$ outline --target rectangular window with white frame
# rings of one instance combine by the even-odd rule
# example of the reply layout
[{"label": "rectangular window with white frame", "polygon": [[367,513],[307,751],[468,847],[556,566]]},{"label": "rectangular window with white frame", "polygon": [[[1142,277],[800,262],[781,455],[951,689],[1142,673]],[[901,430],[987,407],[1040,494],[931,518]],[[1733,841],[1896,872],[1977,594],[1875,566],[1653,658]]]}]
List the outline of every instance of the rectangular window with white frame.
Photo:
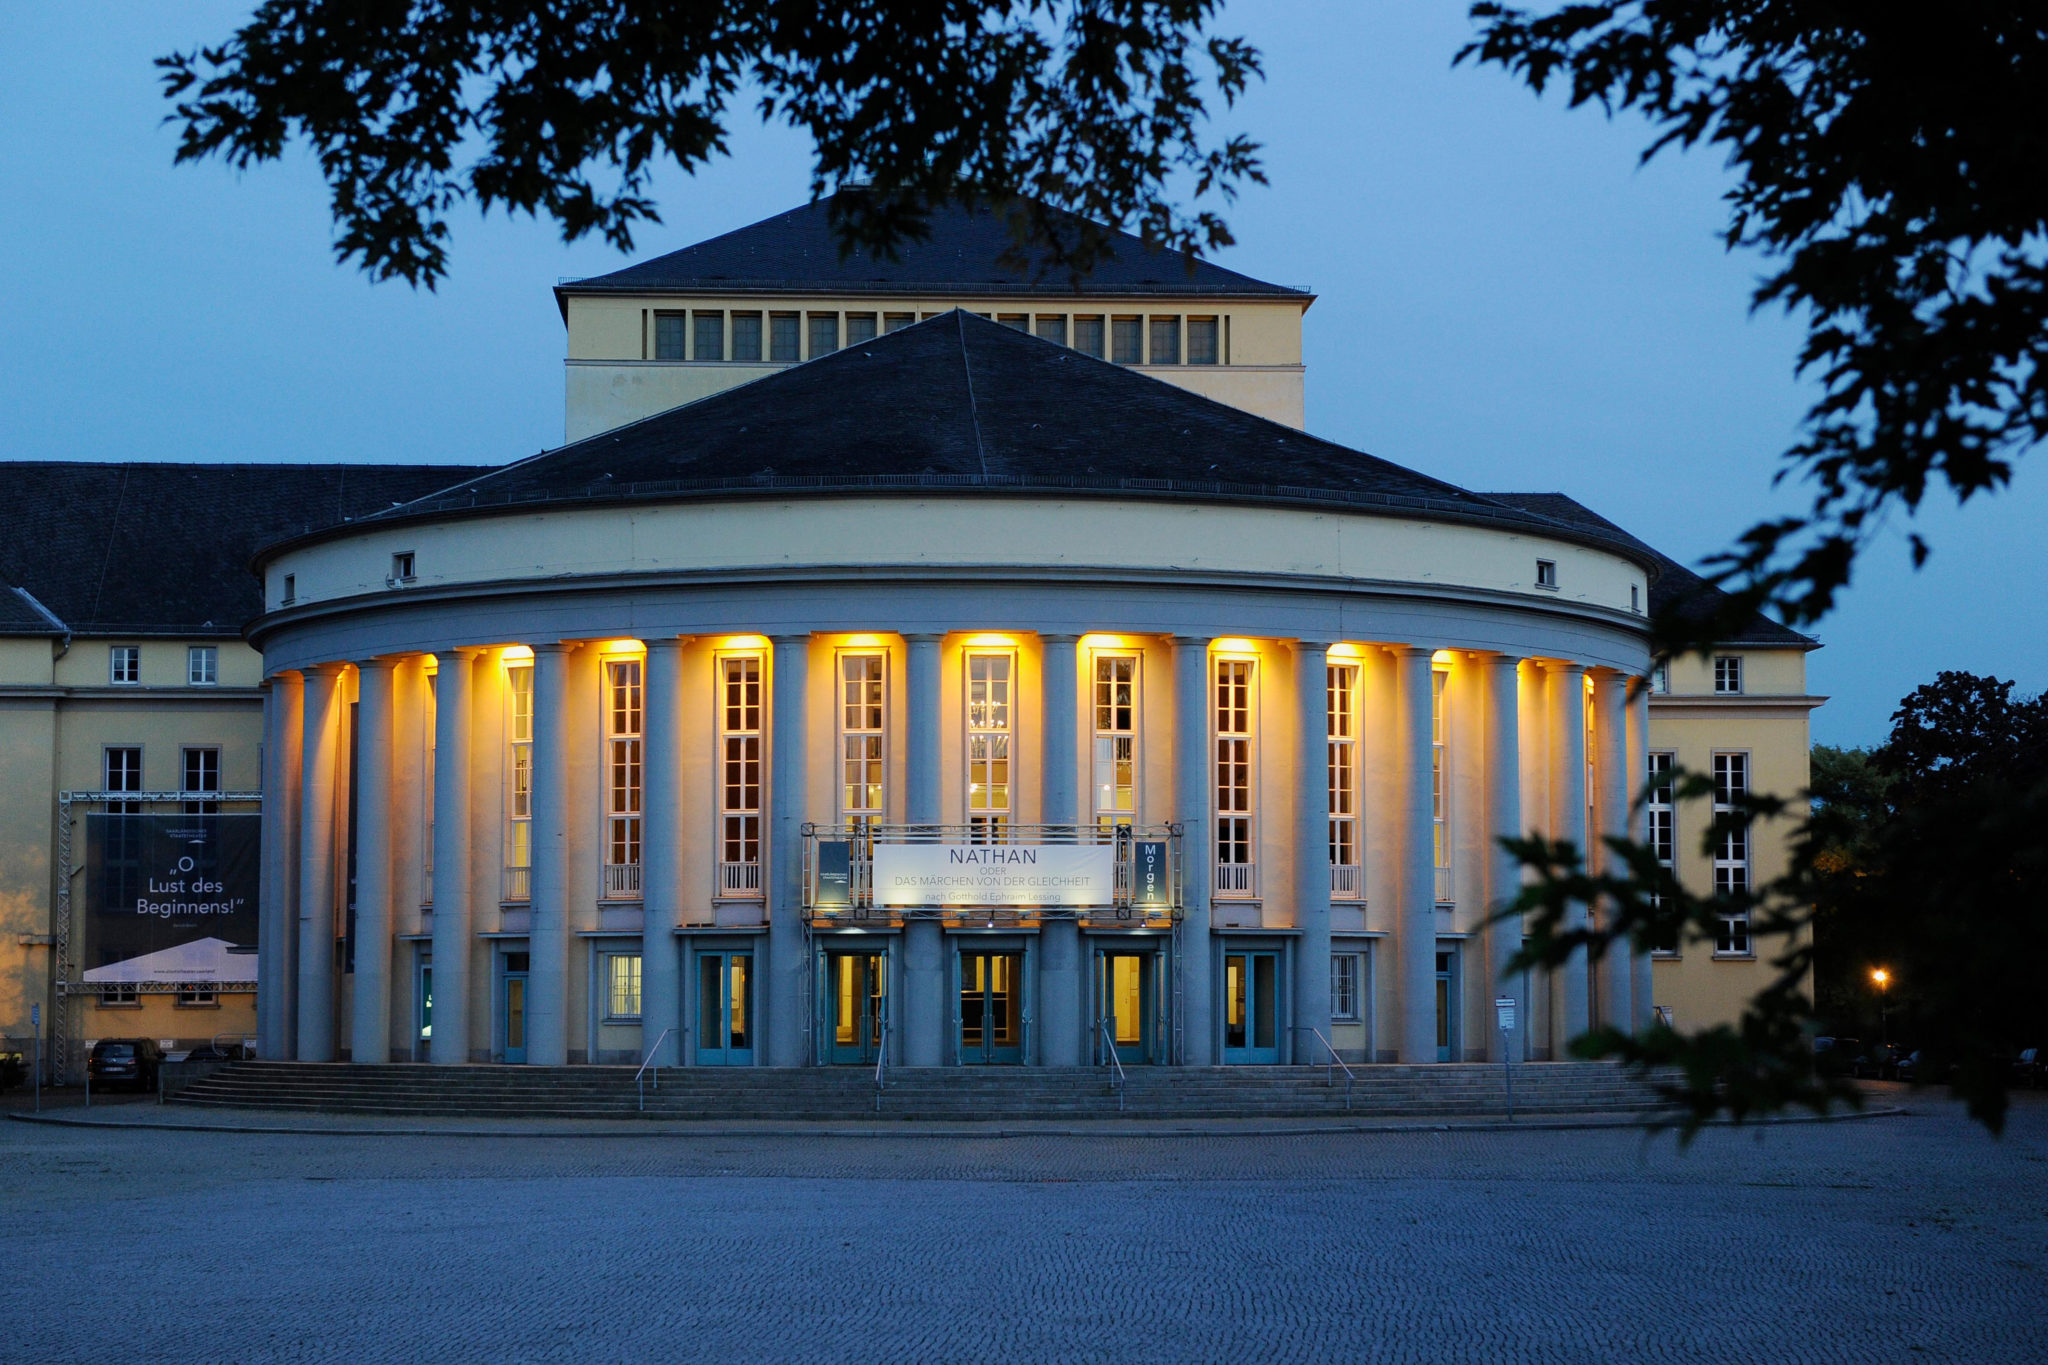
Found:
[{"label": "rectangular window with white frame", "polygon": [[1214,889],[1219,896],[1250,896],[1256,894],[1255,762],[1255,659],[1219,655],[1212,660],[1214,735],[1213,787],[1215,804]]},{"label": "rectangular window with white frame", "polygon": [[1105,831],[1135,823],[1140,694],[1139,689],[1139,655],[1128,653],[1099,652],[1094,655],[1094,705],[1092,763],[1093,812],[1098,828]]},{"label": "rectangular window with white frame", "polygon": [[[110,793],[139,793],[143,791],[142,747],[138,746],[108,746],[103,753],[103,791]],[[106,811],[117,814],[138,814],[142,812],[142,802],[109,799]]]},{"label": "rectangular window with white frame", "polygon": [[605,711],[605,768],[606,861],[603,892],[607,898],[634,898],[641,894],[643,735],[643,660],[636,658],[608,658],[604,663]]},{"label": "rectangular window with white frame", "polygon": [[[1750,888],[1750,841],[1747,827],[1734,827],[1715,837],[1714,874],[1716,895],[1739,895]],[[1713,754],[1714,814],[1717,819],[1734,814],[1749,792],[1749,755],[1743,752],[1727,752]],[[1746,910],[1720,915],[1714,952],[1719,956],[1749,956],[1752,952],[1749,917]]]},{"label": "rectangular window with white frame", "polygon": [[886,820],[886,655],[878,651],[840,654],[841,723],[841,820],[851,837],[865,843],[874,825]]},{"label": "rectangular window with white frame", "polygon": [[1326,670],[1327,747],[1331,894],[1338,899],[1355,900],[1363,897],[1361,809],[1357,704],[1360,667],[1354,663],[1330,663]]},{"label": "rectangular window with white frame", "polygon": [[[1673,786],[1675,755],[1667,750],[1647,753],[1645,805],[1646,842],[1659,865],[1668,873],[1674,868],[1676,840]],[[1675,957],[1681,948],[1675,931],[1653,945],[1653,954]],[[1653,905],[1661,907],[1663,897],[1653,896]]]},{"label": "rectangular window with white frame", "polygon": [[189,686],[214,686],[218,684],[218,646],[189,646],[187,650],[187,681]]},{"label": "rectangular window with white frame", "polygon": [[759,897],[762,893],[762,852],[763,662],[760,654],[730,654],[719,658],[720,701],[719,846],[719,895],[729,897]]},{"label": "rectangular window with white frame", "polygon": [[1727,655],[1713,657],[1713,685],[1715,694],[1739,694],[1744,691],[1743,668],[1742,656]]},{"label": "rectangular window with white frame", "polygon": [[603,954],[605,1023],[629,1023],[639,1021],[642,1015],[641,998],[642,954],[622,952]]},{"label": "rectangular window with white frame", "polygon": [[1440,903],[1451,902],[1453,895],[1451,856],[1452,847],[1448,752],[1448,669],[1433,669],[1431,676],[1432,756],[1432,800],[1435,900]]},{"label": "rectangular window with white frame", "polygon": [[139,646],[127,645],[110,646],[109,657],[109,683],[115,685],[136,685],[140,684]]},{"label": "rectangular window with white frame", "polygon": [[97,1003],[99,1008],[140,1008],[139,990],[134,984],[121,984],[100,988]]},{"label": "rectangular window with white frame", "polygon": [[1017,665],[1013,652],[969,651],[965,657],[965,736],[967,819],[972,838],[994,842],[1003,839],[1012,821],[1013,682]]},{"label": "rectangular window with white frame", "polygon": [[218,1006],[218,998],[216,990],[213,986],[201,983],[190,983],[180,987],[175,993],[175,1006],[181,1008],[214,1008]]},{"label": "rectangular window with white frame", "polygon": [[1354,952],[1337,952],[1331,958],[1330,1000],[1332,1021],[1338,1023],[1355,1023],[1363,1020],[1362,956]]},{"label": "rectangular window with white frame", "polygon": [[512,660],[506,665],[506,758],[504,864],[502,897],[507,902],[529,901],[531,892],[534,666],[531,660]]},{"label": "rectangular window with white frame", "polygon": [[[214,798],[221,792],[221,750],[214,746],[189,746],[181,750],[181,792],[189,794],[208,794]],[[219,813],[218,799],[192,799],[188,797],[182,804],[182,813],[193,816],[215,815]]]}]

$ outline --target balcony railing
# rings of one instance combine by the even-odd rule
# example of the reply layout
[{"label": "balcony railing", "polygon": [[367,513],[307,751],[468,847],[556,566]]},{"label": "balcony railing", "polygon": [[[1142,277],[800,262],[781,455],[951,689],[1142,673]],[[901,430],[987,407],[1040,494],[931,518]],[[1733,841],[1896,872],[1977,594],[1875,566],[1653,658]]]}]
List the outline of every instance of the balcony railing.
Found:
[{"label": "balcony railing", "polygon": [[719,867],[719,891],[722,896],[737,897],[758,897],[762,891],[762,877],[760,862],[720,862]]},{"label": "balcony railing", "polygon": [[1434,871],[1434,898],[1436,902],[1447,903],[1453,901],[1453,889],[1452,868],[1439,866]]},{"label": "balcony railing", "polygon": [[642,893],[642,869],[639,863],[624,864],[606,864],[604,871],[604,894],[606,898],[639,898]]},{"label": "balcony railing", "polygon": [[526,901],[530,899],[531,881],[531,867],[506,867],[503,874],[502,897],[504,901]]},{"label": "balcony railing", "polygon": [[1256,864],[1234,864],[1218,863],[1214,869],[1214,892],[1219,895],[1249,895],[1254,892],[1256,884]]},{"label": "balcony railing", "polygon": [[1354,864],[1337,864],[1331,866],[1331,896],[1341,899],[1357,899],[1362,893],[1362,867]]}]

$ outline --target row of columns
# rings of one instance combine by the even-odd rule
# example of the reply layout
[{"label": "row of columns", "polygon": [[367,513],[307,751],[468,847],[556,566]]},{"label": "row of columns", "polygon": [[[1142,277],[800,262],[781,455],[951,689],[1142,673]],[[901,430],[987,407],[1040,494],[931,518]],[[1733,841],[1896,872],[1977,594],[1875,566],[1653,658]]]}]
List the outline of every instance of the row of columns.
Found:
[{"label": "row of columns", "polygon": [[[295,980],[294,1010],[273,990],[259,1008],[270,1053],[323,1061],[336,1056],[337,772],[343,716],[342,665],[327,664],[273,682],[267,719],[266,789],[291,798],[276,810],[297,837],[266,844],[265,904],[295,907],[296,934],[264,936],[263,981]],[[1379,821],[1377,853],[1392,869],[1396,1053],[1403,1062],[1436,1058],[1436,871],[1432,777],[1432,651],[1396,645],[1391,654],[1394,811]],[[527,1058],[537,1065],[567,1061],[571,900],[568,646],[544,642],[534,648]],[[807,783],[808,635],[772,637],[768,945],[756,969],[767,1007],[757,1022],[772,1065],[803,1064],[805,944],[799,904]],[[680,918],[682,638],[648,640],[644,669],[642,1009],[661,1065],[680,1060],[681,965],[671,937]],[[478,648],[440,655],[435,717],[433,942],[437,1011],[428,1055],[437,1064],[469,1062],[469,980],[475,917],[470,879],[472,716]],[[1184,909],[1178,1053],[1190,1065],[1214,1063],[1210,936],[1211,686],[1208,636],[1173,639],[1173,807],[1188,827],[1182,843]],[[1331,921],[1328,843],[1326,641],[1302,640],[1295,656],[1294,899],[1300,946],[1291,1015],[1303,1032],[1291,1054],[1312,1061],[1329,1043]],[[1597,836],[1629,834],[1632,791],[1648,725],[1643,697],[1631,704],[1628,678],[1602,672],[1592,687],[1599,829],[1587,830],[1585,666],[1551,665],[1553,733],[1547,739],[1552,835],[1598,852]],[[1487,844],[1482,895],[1491,908],[1517,893],[1521,869],[1498,840],[1525,833],[1519,658],[1493,654],[1478,664],[1482,809],[1464,814],[1481,822]],[[388,1048],[394,897],[390,800],[367,797],[356,806],[357,953],[349,1046],[355,1058],[382,1060]],[[907,642],[906,813],[911,824],[942,824],[941,638],[913,633]],[[1086,1057],[1082,949],[1076,924],[1049,920],[1040,931],[1040,1039],[1046,1060],[1077,1063]],[[901,1041],[907,1065],[939,1065],[948,1012],[942,931],[935,921],[911,921],[905,927]],[[1055,685],[1042,697],[1042,820],[1065,825],[1081,820],[1078,689]],[[393,663],[380,657],[359,663],[356,784],[366,794],[392,791],[396,714]],[[1601,963],[1602,1020],[1640,1028],[1649,1014],[1649,958],[1617,951]],[[1570,1038],[1590,1027],[1592,980],[1582,953],[1555,977],[1556,1032]],[[1482,943],[1488,988],[1528,1002],[1504,966],[1521,944],[1516,925],[1489,923]],[[1041,635],[1045,677],[1077,677],[1077,635]],[[1507,1040],[1490,1033],[1489,1055],[1499,1060]]]}]

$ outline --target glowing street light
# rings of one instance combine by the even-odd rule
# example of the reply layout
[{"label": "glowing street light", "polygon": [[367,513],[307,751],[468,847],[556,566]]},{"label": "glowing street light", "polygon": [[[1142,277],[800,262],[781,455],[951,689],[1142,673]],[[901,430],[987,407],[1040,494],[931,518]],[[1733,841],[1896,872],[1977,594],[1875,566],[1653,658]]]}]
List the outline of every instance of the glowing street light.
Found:
[{"label": "glowing street light", "polygon": [[1888,1049],[1888,987],[1891,977],[1889,971],[1880,967],[1871,970],[1870,979],[1880,992],[1881,1042]]}]

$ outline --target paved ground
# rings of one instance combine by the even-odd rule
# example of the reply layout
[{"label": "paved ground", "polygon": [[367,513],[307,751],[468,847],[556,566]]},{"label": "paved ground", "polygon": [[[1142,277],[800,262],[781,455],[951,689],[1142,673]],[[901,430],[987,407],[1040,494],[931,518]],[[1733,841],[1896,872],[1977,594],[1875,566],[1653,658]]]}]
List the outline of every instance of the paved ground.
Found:
[{"label": "paved ground", "polygon": [[0,1360],[840,1360],[1959,1361],[2048,1361],[2048,1096],[2029,1095],[1997,1142],[1944,1103],[1915,1096],[1910,1117],[1709,1133],[1684,1152],[1671,1140],[1621,1130],[1160,1137],[375,1136],[196,1133],[0,1124],[0,1250],[9,1269]]}]

